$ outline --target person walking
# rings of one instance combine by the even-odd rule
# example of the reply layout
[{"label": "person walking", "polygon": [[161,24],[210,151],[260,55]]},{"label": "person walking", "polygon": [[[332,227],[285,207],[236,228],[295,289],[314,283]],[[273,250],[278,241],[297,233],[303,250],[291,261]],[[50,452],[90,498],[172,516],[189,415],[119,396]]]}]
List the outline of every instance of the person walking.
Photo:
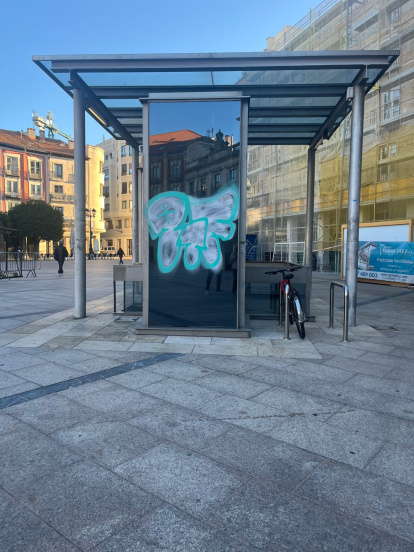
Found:
[{"label": "person walking", "polygon": [[63,265],[65,261],[65,260],[68,256],[68,252],[66,248],[63,244],[63,241],[61,240],[54,250],[54,259],[59,263],[58,272],[59,275],[63,275]]},{"label": "person walking", "polygon": [[117,264],[123,264],[123,257],[125,254],[121,247],[120,247],[117,252],[117,254],[119,257],[119,263]]}]

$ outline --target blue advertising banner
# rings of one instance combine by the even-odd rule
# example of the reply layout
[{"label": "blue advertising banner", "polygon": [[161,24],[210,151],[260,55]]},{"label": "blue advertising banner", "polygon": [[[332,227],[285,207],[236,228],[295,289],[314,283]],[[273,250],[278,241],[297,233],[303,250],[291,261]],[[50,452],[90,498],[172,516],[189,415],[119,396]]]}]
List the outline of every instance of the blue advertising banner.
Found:
[{"label": "blue advertising banner", "polygon": [[383,242],[363,241],[359,242],[358,261],[358,277],[368,279],[402,283],[414,283],[414,242]]}]

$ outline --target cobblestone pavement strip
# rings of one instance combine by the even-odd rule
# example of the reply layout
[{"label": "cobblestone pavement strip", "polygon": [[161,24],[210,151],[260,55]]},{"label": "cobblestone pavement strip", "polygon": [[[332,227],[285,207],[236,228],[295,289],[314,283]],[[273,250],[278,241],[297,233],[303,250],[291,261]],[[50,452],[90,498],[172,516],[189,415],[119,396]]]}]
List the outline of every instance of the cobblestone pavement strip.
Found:
[{"label": "cobblestone pavement strip", "polygon": [[274,321],[252,321],[251,340],[137,336],[134,329],[139,320],[113,317],[112,310],[112,261],[87,261],[87,319],[73,319],[74,265],[66,262],[64,276],[58,279],[54,262],[44,262],[36,279],[0,280],[1,315],[0,320],[0,546],[2,552],[136,551],[141,552],[318,552],[414,552],[414,384],[412,324],[414,320],[414,291],[371,284],[358,284],[358,328],[350,328],[350,343],[342,344],[342,309],[335,310],[335,329],[328,329],[329,284],[338,275],[314,274],[312,308],[317,321],[306,324],[307,338],[301,342],[293,329],[288,344]]}]

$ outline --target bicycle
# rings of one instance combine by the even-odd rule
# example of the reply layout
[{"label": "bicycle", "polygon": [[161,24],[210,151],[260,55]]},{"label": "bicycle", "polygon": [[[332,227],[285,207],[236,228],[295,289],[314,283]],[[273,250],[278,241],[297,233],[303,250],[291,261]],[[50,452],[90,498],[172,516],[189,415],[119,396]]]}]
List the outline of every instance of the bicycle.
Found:
[{"label": "bicycle", "polygon": [[305,339],[305,330],[304,326],[305,318],[305,313],[301,303],[300,296],[296,289],[292,286],[290,282],[294,277],[293,271],[301,269],[303,267],[294,267],[296,268],[283,269],[267,272],[264,274],[273,275],[280,273],[282,274],[282,278],[280,282],[280,287],[283,291],[283,296],[285,293],[285,288],[286,284],[289,284],[288,300],[289,309],[289,313],[288,313],[290,324],[295,322],[300,339]]}]

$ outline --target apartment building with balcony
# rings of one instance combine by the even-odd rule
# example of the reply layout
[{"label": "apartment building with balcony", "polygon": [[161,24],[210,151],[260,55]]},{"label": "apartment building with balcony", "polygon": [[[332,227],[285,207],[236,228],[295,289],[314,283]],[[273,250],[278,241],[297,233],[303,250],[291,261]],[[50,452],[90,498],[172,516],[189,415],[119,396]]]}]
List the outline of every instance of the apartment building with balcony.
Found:
[{"label": "apartment building with balcony", "polygon": [[115,247],[115,251],[121,247],[126,255],[132,255],[132,148],[123,141],[117,141],[113,137],[99,144],[104,153],[103,168],[103,176],[104,180],[103,187],[104,209],[103,213],[105,230],[101,242],[101,247]]},{"label": "apartment building with balcony", "polygon": [[[414,218],[414,0],[325,0],[292,27],[285,27],[275,36],[267,39],[267,51],[400,49],[400,56],[365,99],[361,205],[360,222],[376,222]],[[284,244],[296,243],[299,253],[303,248],[305,228],[307,148],[302,146],[249,146],[248,163],[248,231],[257,235],[264,258],[270,259],[275,252],[283,251]],[[326,268],[338,266],[341,252],[341,226],[346,223],[348,195],[350,119],[348,117],[331,138],[318,147],[316,154],[314,248],[318,250],[318,262]],[[304,98],[300,105],[310,105],[310,99]],[[274,99],[275,105],[282,105],[282,99]]]},{"label": "apartment building with balcony", "polygon": [[[65,142],[58,140],[46,138],[43,130],[37,136],[34,128],[28,128],[26,134],[22,131],[13,131],[0,129],[0,212],[6,212],[17,204],[33,199],[40,199],[47,202],[64,215],[64,234],[63,238],[66,248],[70,249],[69,243],[71,231],[74,225],[74,141]],[[105,229],[103,214],[104,207],[103,188],[104,179],[103,168],[104,153],[100,147],[87,145],[85,149],[86,177],[86,203],[94,217],[86,217],[87,234],[84,239],[88,242],[86,250],[89,246],[89,238],[92,232],[93,239],[99,239]],[[52,251],[53,243],[40,242],[39,253],[48,253]]]}]

